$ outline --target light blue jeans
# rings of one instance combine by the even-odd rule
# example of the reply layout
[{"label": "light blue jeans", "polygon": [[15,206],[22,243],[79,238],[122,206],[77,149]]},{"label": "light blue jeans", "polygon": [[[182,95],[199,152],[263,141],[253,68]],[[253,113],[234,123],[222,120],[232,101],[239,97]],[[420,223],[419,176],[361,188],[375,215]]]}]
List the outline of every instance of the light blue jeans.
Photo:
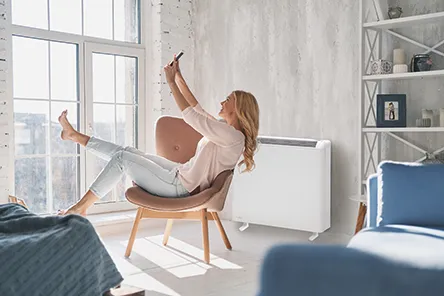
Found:
[{"label": "light blue jeans", "polygon": [[86,150],[103,159],[109,162],[107,164],[89,188],[97,197],[102,198],[115,187],[124,174],[128,175],[137,185],[154,195],[164,197],[184,197],[190,194],[183,186],[178,178],[177,172],[176,168],[179,164],[158,156],[144,153],[136,148],[130,147],[124,147],[99,139],[95,137],[91,137],[86,146]]}]

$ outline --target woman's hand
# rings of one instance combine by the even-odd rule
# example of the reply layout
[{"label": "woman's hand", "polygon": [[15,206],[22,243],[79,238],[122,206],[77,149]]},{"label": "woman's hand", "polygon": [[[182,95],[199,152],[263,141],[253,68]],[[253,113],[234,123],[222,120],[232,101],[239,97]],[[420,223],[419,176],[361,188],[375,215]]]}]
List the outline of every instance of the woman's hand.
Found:
[{"label": "woman's hand", "polygon": [[179,66],[179,62],[180,61],[176,60],[176,55],[174,55],[173,66],[174,68],[175,66],[176,72],[176,79],[179,76],[181,76],[181,71]]},{"label": "woman's hand", "polygon": [[176,71],[177,73],[176,67],[172,66],[171,66],[168,64],[164,66],[164,70],[166,78],[166,81],[170,84],[175,82]]},{"label": "woman's hand", "polygon": [[167,64],[164,68],[165,73],[167,82],[170,83],[175,82],[175,79],[180,78],[181,76],[178,59],[177,61],[176,59],[176,55],[175,54],[172,62],[172,65],[170,65],[171,63]]}]

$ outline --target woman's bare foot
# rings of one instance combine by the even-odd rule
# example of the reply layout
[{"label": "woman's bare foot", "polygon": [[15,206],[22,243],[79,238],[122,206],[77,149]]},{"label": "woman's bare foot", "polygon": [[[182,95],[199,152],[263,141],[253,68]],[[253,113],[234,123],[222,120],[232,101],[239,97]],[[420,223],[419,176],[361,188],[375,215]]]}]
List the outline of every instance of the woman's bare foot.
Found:
[{"label": "woman's bare foot", "polygon": [[75,204],[65,210],[59,211],[58,215],[64,215],[75,214],[83,216],[86,216],[86,212],[88,208],[92,206],[95,202],[99,200],[99,198],[90,190],[88,190],[86,194]]},{"label": "woman's bare foot", "polygon": [[69,122],[67,118],[67,110],[66,110],[62,112],[58,119],[59,123],[60,123],[63,129],[61,133],[61,138],[64,140],[74,140],[77,133],[77,132],[72,126]]},{"label": "woman's bare foot", "polygon": [[76,209],[73,207],[66,210],[59,210],[57,214],[57,215],[62,216],[73,214],[78,215],[85,217],[86,217],[86,209]]}]

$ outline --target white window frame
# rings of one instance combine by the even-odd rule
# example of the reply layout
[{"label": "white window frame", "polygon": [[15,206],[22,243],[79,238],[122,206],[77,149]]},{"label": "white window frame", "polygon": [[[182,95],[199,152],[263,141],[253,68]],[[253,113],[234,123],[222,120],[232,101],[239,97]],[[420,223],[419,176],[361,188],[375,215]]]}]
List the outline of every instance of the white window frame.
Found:
[{"label": "white window frame", "polygon": [[[89,81],[89,83],[85,83],[85,98],[93,98],[93,68],[92,57],[94,53],[126,56],[137,58],[138,76],[137,87],[138,85],[138,123],[138,146],[137,148],[143,151],[145,150],[145,98],[145,73],[144,69],[145,61],[145,52],[143,49],[135,48],[130,48],[106,44],[90,43],[88,42],[84,44],[85,70],[85,81]],[[118,202],[101,203],[95,204],[88,212],[92,213],[109,212],[113,211],[135,209],[135,206],[126,201],[116,201]],[[85,101],[85,128],[93,126],[93,100],[91,99]],[[82,177],[88,186],[93,180],[93,176],[87,173]],[[88,161],[88,156],[85,155],[84,161]],[[83,167],[86,168],[86,162]]]},{"label": "white window frame", "polygon": [[[140,12],[139,29],[139,43],[126,42],[62,32],[11,24],[11,36],[25,37],[49,41],[70,43],[78,46],[79,95],[80,121],[79,131],[89,135],[87,118],[92,118],[91,114],[92,110],[87,108],[87,96],[88,92],[92,93],[92,81],[88,85],[86,82],[88,78],[88,67],[91,68],[92,64],[87,65],[87,52],[97,51],[102,52],[106,51],[113,54],[120,54],[125,53],[130,56],[138,56],[138,107],[139,112],[138,123],[138,148],[143,150],[147,142],[145,130],[146,122],[146,87],[145,74],[146,64],[145,59],[146,55],[145,34],[145,26],[147,22],[144,18],[146,14],[144,11],[147,5],[144,0],[141,0],[139,6]],[[135,206],[126,201],[122,201],[111,203],[94,205],[87,213],[96,213],[134,209]],[[80,149],[80,186],[79,199],[83,196],[90,184],[87,184],[86,175],[86,153],[85,149]],[[12,140],[10,147],[10,153],[15,161],[15,146]],[[15,168],[13,160],[10,172],[15,184]],[[13,84],[12,66],[9,76]],[[15,185],[13,185],[11,190],[15,195]]]}]

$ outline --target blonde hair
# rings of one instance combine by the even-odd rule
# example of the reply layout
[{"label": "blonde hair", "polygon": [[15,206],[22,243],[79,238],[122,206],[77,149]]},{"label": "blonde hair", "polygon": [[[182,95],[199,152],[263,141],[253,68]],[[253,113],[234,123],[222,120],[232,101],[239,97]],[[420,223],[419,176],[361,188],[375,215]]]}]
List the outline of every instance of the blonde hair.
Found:
[{"label": "blonde hair", "polygon": [[255,166],[254,157],[257,147],[257,139],[259,127],[259,107],[256,99],[251,93],[239,90],[234,90],[233,94],[235,98],[236,113],[238,118],[242,133],[245,135],[245,146],[243,154],[243,160],[239,163],[239,167],[245,164],[245,168],[243,172],[248,172],[253,170]]}]

